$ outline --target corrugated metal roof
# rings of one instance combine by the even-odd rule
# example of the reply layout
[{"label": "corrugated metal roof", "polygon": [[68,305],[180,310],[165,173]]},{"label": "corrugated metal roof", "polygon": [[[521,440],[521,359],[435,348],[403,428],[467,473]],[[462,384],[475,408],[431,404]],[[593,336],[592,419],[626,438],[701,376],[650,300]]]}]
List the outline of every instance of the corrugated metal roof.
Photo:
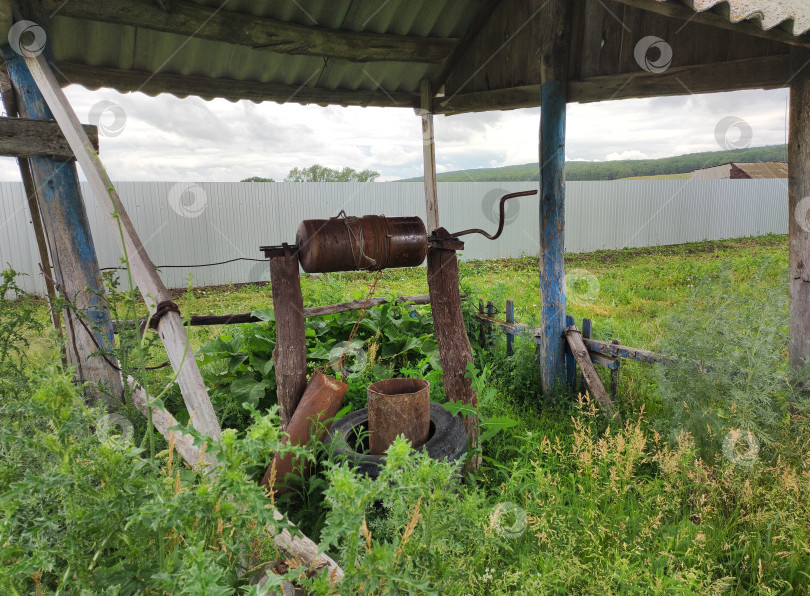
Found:
[{"label": "corrugated metal roof", "polygon": [[[366,105],[417,105],[421,80],[432,76],[442,66],[435,62],[355,62],[335,57],[276,52],[270,48],[228,43],[227,39],[203,39],[147,26],[122,25],[108,15],[102,20],[91,3],[47,1],[56,9],[49,23],[49,41],[56,63],[68,81],[94,88],[105,86],[124,91],[140,90],[151,95],[167,91],[182,96],[192,94],[206,98],[249,99]],[[354,0],[225,0],[195,0],[176,5],[211,7],[212,16],[239,13],[317,28],[425,38],[460,39],[485,3],[481,0],[381,0],[373,2]],[[757,20],[765,31],[779,26],[799,36],[810,30],[810,0],[668,0],[701,12],[711,10],[722,14],[733,23],[749,19]],[[173,84],[165,78],[172,75],[206,78],[195,81],[187,80]],[[313,99],[300,90],[322,90],[333,95]],[[219,79],[230,86],[213,86],[205,82]],[[361,98],[346,100],[354,92],[366,92]],[[262,85],[273,88],[264,94]],[[86,67],[112,69],[92,71]],[[163,75],[153,80],[155,72]],[[651,4],[665,0],[648,0]],[[85,10],[84,16],[75,12]]]},{"label": "corrugated metal roof", "polygon": [[[732,23],[737,23],[747,20],[757,21],[765,32],[778,26],[790,32],[796,37],[810,31],[810,2],[806,0],[683,0],[684,3],[697,12],[702,12],[716,8]],[[661,3],[668,0],[656,0]]]},{"label": "corrugated metal roof", "polygon": [[745,163],[735,162],[734,165],[752,178],[756,179],[775,178],[788,178],[788,164],[784,162],[755,162]]}]

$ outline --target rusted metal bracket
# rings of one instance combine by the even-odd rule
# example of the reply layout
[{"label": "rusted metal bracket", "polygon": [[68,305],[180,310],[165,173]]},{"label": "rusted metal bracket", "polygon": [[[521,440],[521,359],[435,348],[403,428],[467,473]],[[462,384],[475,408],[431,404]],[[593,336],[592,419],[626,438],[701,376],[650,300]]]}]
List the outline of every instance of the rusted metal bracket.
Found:
[{"label": "rusted metal bracket", "polygon": [[260,249],[264,254],[265,258],[278,257],[297,255],[298,251],[298,246],[294,244],[282,243],[281,245],[265,246],[261,246]]},{"label": "rusted metal bracket", "polygon": [[432,232],[428,239],[428,244],[431,249],[460,251],[464,249],[464,243],[452,235],[444,228],[440,227]]}]

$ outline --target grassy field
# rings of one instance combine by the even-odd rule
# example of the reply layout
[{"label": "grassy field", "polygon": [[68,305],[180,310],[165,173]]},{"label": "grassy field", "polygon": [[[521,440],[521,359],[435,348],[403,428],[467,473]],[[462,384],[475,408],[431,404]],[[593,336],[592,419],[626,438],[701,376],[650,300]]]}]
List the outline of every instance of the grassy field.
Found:
[{"label": "grassy field", "polygon": [[640,176],[636,176],[632,177],[622,178],[622,180],[679,180],[688,179],[691,177],[691,173],[683,173],[679,174],[664,174],[660,175]]},{"label": "grassy field", "polygon": [[[637,363],[623,364],[618,408],[621,417],[606,422],[586,400],[565,392],[548,401],[539,394],[533,342],[518,337],[516,356],[506,359],[501,337],[492,350],[476,349],[476,382],[485,428],[505,428],[484,444],[482,470],[458,484],[448,466],[417,458],[415,466],[404,465],[399,446],[393,451],[390,468],[379,482],[359,479],[339,464],[325,464],[280,505],[348,571],[341,593],[532,594],[807,594],[810,583],[810,431],[807,403],[796,400],[785,369],[787,344],[787,238],[771,236],[720,242],[566,255],[568,312],[578,320],[592,318],[595,337],[681,357],[671,371]],[[63,441],[79,441],[84,431],[62,431],[67,414],[18,422],[20,410],[56,395],[52,378],[32,384],[33,401],[22,388],[0,386],[0,407],[12,413],[0,430],[0,556],[0,587],[5,577],[16,593],[52,590],[74,572],[71,592],[120,586],[124,555],[138,562],[137,577],[153,577],[153,590],[176,591],[186,576],[205,577],[209,585],[240,586],[239,578],[214,570],[231,569],[241,550],[221,528],[238,522],[219,519],[202,539],[193,516],[182,516],[186,508],[204,512],[193,493],[219,515],[221,501],[210,497],[214,489],[192,475],[173,480],[171,466],[157,496],[167,521],[146,504],[134,504],[133,478],[122,478],[126,456],[142,463],[144,455],[100,452],[91,439],[73,448],[81,474],[60,450]],[[223,413],[240,407],[228,392],[268,364],[267,324],[190,329],[191,345],[207,354],[201,369]],[[360,407],[365,384],[383,374],[428,375],[438,392],[442,382],[427,358],[385,354],[385,348],[401,339],[389,327],[413,329],[425,354],[431,349],[429,307],[403,308],[394,314],[372,314],[360,340],[370,355],[369,371],[351,381],[350,404]],[[460,276],[469,314],[480,299],[493,301],[499,310],[512,298],[518,321],[537,326],[541,314],[536,257],[490,262],[463,262]],[[266,310],[272,306],[269,286],[246,285],[177,292],[176,300],[185,314],[220,314]],[[302,278],[306,307],[367,297],[373,275],[345,273]],[[424,268],[384,271],[375,294],[389,297],[427,293]],[[252,427],[241,422],[238,445],[247,445],[237,468],[255,479],[268,464],[255,447],[273,424],[261,421]],[[349,314],[310,324],[310,355],[320,351],[324,338],[344,338],[356,315]],[[80,522],[88,509],[111,512],[101,532]],[[29,491],[38,495],[24,508],[17,488],[2,496],[27,470]],[[54,497],[53,460],[70,489],[63,500]],[[34,357],[45,368],[50,342],[38,338]],[[104,478],[90,478],[86,461],[104,460]],[[737,446],[740,429],[756,433],[747,451]],[[33,314],[41,324],[47,321],[44,302],[36,301]],[[22,448],[18,436],[43,436],[41,443]],[[167,451],[152,458],[162,480]],[[170,378],[166,369],[151,374],[154,387]],[[152,365],[163,361],[159,345],[149,349]],[[138,513],[130,516],[110,504],[119,500]],[[195,549],[183,550],[194,535],[201,541]],[[241,476],[229,474],[232,491]],[[322,583],[316,593],[336,592]],[[248,518],[239,522],[255,533]]]}]

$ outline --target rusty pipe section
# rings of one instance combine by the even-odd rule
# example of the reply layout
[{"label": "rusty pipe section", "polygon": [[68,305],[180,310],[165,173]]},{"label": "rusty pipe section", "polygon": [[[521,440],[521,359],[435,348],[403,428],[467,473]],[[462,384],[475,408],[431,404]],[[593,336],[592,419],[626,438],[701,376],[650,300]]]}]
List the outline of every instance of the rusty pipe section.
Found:
[{"label": "rusty pipe section", "polygon": [[369,444],[370,454],[382,456],[398,435],[402,434],[409,440],[414,448],[418,448],[428,440],[430,428],[430,386],[427,380],[408,378],[393,378],[375,382],[367,387],[368,404],[368,426],[370,433]]},{"label": "rusty pipe section", "polygon": [[481,234],[490,240],[495,240],[500,237],[504,229],[505,221],[505,203],[510,199],[514,198],[535,195],[539,193],[536,189],[531,191],[524,191],[507,194],[500,199],[499,208],[499,225],[495,234],[491,235],[481,229],[470,229],[450,234],[449,237],[454,238],[475,233]]},{"label": "rusty pipe section", "polygon": [[305,220],[300,223],[295,236],[299,260],[304,271],[308,273],[321,273],[358,270],[375,271],[388,268],[420,266],[424,261],[427,251],[427,235],[425,225],[419,217],[389,217],[374,215],[360,217],[336,217],[325,220]]}]

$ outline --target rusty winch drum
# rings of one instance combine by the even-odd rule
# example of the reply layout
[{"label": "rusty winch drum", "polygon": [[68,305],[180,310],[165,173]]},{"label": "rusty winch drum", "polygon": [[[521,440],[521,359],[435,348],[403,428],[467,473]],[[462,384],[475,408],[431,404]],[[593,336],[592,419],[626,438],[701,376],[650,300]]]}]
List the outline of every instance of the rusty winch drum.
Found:
[{"label": "rusty winch drum", "polygon": [[321,273],[358,270],[375,271],[388,268],[420,266],[425,261],[428,245],[425,225],[419,217],[389,217],[374,215],[368,215],[363,217],[338,217],[325,220],[304,220],[299,224],[296,235],[299,260],[304,271],[308,273]]}]

